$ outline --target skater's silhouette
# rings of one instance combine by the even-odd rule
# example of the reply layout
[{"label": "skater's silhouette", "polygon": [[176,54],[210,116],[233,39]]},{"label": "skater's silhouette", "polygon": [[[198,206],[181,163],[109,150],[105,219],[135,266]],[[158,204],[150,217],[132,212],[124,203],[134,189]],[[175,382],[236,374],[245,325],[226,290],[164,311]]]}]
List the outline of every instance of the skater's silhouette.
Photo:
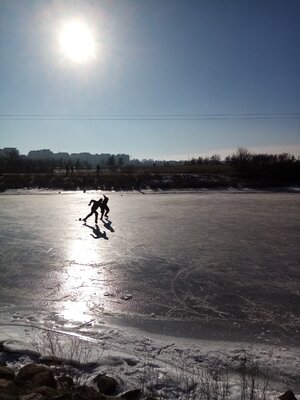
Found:
[{"label": "skater's silhouette", "polygon": [[112,226],[111,225],[112,223],[113,222],[107,219],[108,220],[104,221],[103,222],[104,227],[112,232],[115,232]]},{"label": "skater's silhouette", "polygon": [[101,232],[101,231],[98,225],[96,223],[95,227],[86,224],[84,225],[93,230],[93,234],[89,234],[95,239],[99,239],[104,238],[102,239],[108,240],[108,238],[105,231]]},{"label": "skater's silhouette", "polygon": [[110,210],[107,204],[109,199],[106,195],[103,194],[104,199],[103,200],[100,206],[101,210],[101,221],[103,218],[103,216],[108,217],[108,214]]},{"label": "skater's silhouette", "polygon": [[100,205],[100,201],[97,201],[93,199],[88,203],[89,207],[92,203],[91,211],[83,220],[85,223],[87,219],[94,214],[95,214],[95,222],[97,225],[98,219],[98,214],[97,210]]}]

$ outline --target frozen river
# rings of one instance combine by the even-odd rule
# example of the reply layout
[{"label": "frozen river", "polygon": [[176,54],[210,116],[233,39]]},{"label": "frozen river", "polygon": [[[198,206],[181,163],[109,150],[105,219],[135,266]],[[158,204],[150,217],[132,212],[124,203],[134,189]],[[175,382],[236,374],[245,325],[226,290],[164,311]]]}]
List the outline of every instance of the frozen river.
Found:
[{"label": "frozen river", "polygon": [[96,231],[93,216],[86,225],[78,220],[89,212],[88,204],[91,198],[99,199],[100,193],[77,193],[1,194],[0,199],[0,316],[2,321],[31,323],[37,325],[52,324],[63,329],[71,329],[92,320],[137,327],[153,332],[198,338],[254,341],[271,343],[300,345],[300,193],[203,192],[198,193],[109,193],[110,219],[99,223],[100,231]]}]

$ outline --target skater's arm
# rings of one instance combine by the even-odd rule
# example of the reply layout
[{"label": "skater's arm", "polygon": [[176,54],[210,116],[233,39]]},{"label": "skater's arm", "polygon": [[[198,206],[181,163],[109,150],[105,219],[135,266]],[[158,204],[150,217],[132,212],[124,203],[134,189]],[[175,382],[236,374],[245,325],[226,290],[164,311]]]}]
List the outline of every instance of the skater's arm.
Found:
[{"label": "skater's arm", "polygon": [[96,202],[96,201],[92,199],[89,203],[88,205],[90,206],[91,204]]}]

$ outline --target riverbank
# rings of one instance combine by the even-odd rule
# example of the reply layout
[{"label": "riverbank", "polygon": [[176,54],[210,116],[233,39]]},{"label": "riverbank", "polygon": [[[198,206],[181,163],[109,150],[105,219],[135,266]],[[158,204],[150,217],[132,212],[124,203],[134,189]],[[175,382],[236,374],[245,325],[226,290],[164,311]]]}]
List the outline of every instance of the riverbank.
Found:
[{"label": "riverbank", "polygon": [[103,173],[90,172],[69,174],[56,174],[8,173],[0,175],[0,193],[10,189],[34,189],[67,190],[128,190],[167,190],[176,189],[180,190],[185,189],[229,189],[227,188],[242,189],[246,188],[255,189],[282,188],[282,187],[299,186],[299,182],[291,180],[265,179],[246,178],[238,176],[230,176],[218,174],[200,174],[180,173],[172,174],[150,173],[134,173],[130,174],[116,171],[112,172],[107,171]]},{"label": "riverbank", "polygon": [[[286,390],[291,390],[298,396],[300,385],[298,372],[299,368],[299,349],[268,346],[252,346],[246,343],[236,343],[205,341],[184,341],[174,337],[146,336],[142,331],[130,330],[124,331],[112,326],[96,325],[92,321],[74,331],[59,331],[52,327],[37,327],[29,323],[25,325],[12,324],[0,327],[0,395],[0,399],[54,399],[67,400],[81,399],[104,400],[121,399],[130,400],[153,399],[160,400],[191,400],[206,399],[233,400],[258,399],[274,400]],[[1,397],[5,392],[13,397]]]}]

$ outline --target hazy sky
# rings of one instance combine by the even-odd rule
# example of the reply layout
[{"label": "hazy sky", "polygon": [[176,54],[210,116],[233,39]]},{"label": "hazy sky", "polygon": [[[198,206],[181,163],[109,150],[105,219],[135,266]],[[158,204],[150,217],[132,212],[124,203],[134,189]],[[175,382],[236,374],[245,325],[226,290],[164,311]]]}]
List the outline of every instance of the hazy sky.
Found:
[{"label": "hazy sky", "polygon": [[[201,155],[230,154],[241,146],[257,152],[289,152],[300,156],[300,0],[292,0],[74,0],[70,1],[50,0],[0,0],[0,147],[17,147],[22,154],[27,154],[29,150],[48,148],[55,151],[102,153],[126,153],[135,158],[180,159]],[[60,46],[63,28],[69,21],[80,20],[88,29],[93,41],[93,53],[89,60],[80,63],[72,61]],[[81,41],[79,36],[72,47]]]}]

